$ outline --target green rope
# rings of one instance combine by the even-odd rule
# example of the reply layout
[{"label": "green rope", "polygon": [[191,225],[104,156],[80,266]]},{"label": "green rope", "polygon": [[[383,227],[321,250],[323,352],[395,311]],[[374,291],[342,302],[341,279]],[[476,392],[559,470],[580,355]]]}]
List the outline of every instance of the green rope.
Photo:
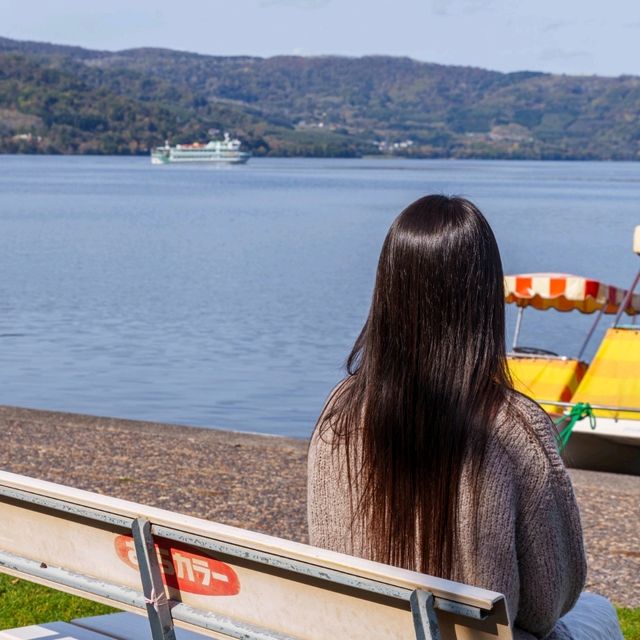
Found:
[{"label": "green rope", "polygon": [[576,424],[581,420],[588,417],[589,419],[589,425],[592,430],[596,428],[596,419],[591,406],[589,403],[577,403],[563,416],[554,423],[560,428],[564,423],[564,426],[556,437],[560,453],[565,448]]}]

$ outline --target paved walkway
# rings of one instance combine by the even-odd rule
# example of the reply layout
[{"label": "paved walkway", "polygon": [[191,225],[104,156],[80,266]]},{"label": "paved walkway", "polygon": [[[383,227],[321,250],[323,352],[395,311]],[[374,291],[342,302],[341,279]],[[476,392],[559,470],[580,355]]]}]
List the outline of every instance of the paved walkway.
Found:
[{"label": "paved walkway", "polygon": [[[0,469],[44,479],[291,539],[306,542],[306,441],[142,422],[0,407]],[[589,561],[588,589],[601,593],[621,606],[640,606],[640,477],[570,470],[582,515]]]}]

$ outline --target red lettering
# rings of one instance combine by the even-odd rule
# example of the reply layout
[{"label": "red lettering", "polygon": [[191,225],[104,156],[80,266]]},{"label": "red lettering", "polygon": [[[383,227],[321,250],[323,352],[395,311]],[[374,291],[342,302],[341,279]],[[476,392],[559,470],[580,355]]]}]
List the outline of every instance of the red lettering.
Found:
[{"label": "red lettering", "polygon": [[[167,540],[158,540],[155,544],[155,548],[162,574],[164,584],[180,591],[202,595],[217,596],[230,596],[238,594],[240,590],[239,580],[235,572],[231,567],[220,561],[204,555],[200,552],[195,553],[192,547]],[[118,556],[121,560],[134,569],[138,570],[138,565],[133,538],[129,536],[121,535],[115,538],[115,549]]]}]

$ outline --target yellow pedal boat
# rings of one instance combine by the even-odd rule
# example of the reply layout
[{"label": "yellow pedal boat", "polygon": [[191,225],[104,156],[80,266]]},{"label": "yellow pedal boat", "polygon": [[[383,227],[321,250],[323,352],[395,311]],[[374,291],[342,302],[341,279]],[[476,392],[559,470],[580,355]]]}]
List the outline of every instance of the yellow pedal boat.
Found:
[{"label": "yellow pedal boat", "polygon": [[[640,327],[633,324],[621,324],[626,313],[634,322],[640,311],[640,295],[633,293],[640,279],[640,271],[631,288],[626,290],[583,277],[564,274],[542,273],[505,276],[505,302],[517,305],[518,312],[512,349],[508,356],[509,368],[515,388],[540,403],[557,423],[565,416],[564,427],[577,410],[590,415],[590,419],[576,420],[562,455],[569,466],[621,473],[640,475]],[[555,309],[562,312],[576,311],[596,316],[577,357],[556,354],[544,349],[519,346],[523,312],[526,307],[542,310]],[[589,341],[603,315],[615,315],[590,365],[583,358]],[[637,227],[633,250],[640,254],[640,227]]]}]

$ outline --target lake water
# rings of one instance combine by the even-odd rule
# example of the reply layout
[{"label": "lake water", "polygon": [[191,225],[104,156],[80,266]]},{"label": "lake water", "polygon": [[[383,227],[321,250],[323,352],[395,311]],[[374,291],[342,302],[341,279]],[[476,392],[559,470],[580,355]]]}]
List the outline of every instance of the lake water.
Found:
[{"label": "lake water", "polygon": [[[244,167],[152,167],[146,158],[117,158],[0,156],[0,404],[308,437],[327,393],[340,378],[342,363],[366,316],[378,253],[389,224],[406,204],[430,191],[468,196],[485,212],[498,237],[506,272],[554,271],[576,273],[628,287],[640,263],[631,250],[632,230],[640,221],[640,164],[624,163],[272,159],[254,159]],[[575,355],[593,317],[576,314],[526,312],[520,342]],[[608,321],[601,328],[588,355],[592,354]]]}]

